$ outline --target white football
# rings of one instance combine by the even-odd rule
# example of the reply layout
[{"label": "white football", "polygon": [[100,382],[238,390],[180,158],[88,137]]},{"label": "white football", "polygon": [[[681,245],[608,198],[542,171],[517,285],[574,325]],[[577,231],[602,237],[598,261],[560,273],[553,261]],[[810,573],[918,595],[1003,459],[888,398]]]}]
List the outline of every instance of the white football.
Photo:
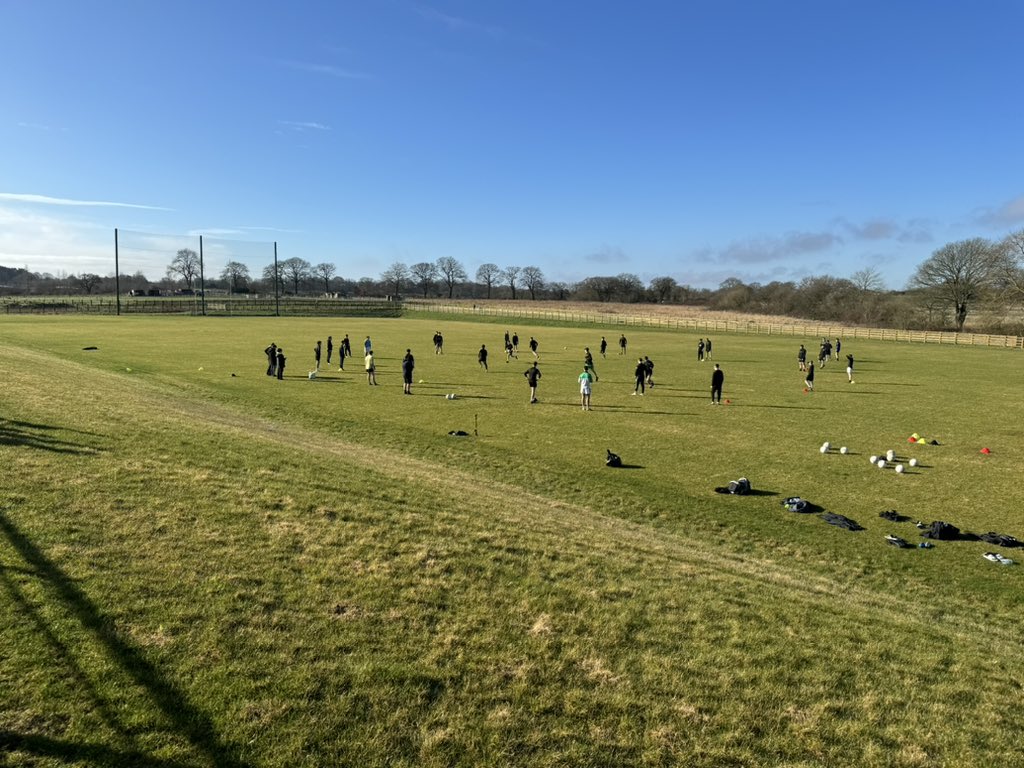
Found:
[{"label": "white football", "polygon": [[915,458],[911,458],[909,461],[909,465],[912,467],[916,467],[919,461]]},{"label": "white football", "polygon": [[886,453],[886,459],[890,462],[894,460],[895,455],[894,451],[890,449]]},{"label": "white football", "polygon": [[844,455],[848,454],[848,447],[844,446],[840,448],[840,453]]},{"label": "white football", "polygon": [[830,442],[826,441],[825,441],[822,447],[826,450],[824,451],[830,450],[831,446]]},{"label": "white football", "polygon": [[829,449],[827,443],[826,445],[822,445],[819,450],[820,450],[820,453],[824,454],[828,452]]},{"label": "white football", "polygon": [[875,455],[871,455],[869,459],[872,464],[874,464],[878,461],[878,457]]},{"label": "white football", "polygon": [[898,473],[903,473],[904,471],[904,466],[901,464],[897,464],[895,467],[895,471]]},{"label": "white football", "polygon": [[886,466],[886,460],[884,459],[878,459],[876,466],[879,468],[883,468],[883,470]]}]

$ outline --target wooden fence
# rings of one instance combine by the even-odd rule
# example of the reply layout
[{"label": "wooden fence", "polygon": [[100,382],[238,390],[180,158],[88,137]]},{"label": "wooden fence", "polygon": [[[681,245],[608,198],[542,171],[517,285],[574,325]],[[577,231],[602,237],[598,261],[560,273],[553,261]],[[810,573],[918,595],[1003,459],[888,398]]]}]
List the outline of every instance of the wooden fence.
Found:
[{"label": "wooden fence", "polygon": [[[397,317],[409,311],[472,317],[491,317],[600,326],[658,328],[707,334],[728,332],[761,335],[778,335],[817,339],[822,338],[865,339],[900,342],[982,346],[1024,349],[1024,337],[988,334],[886,329],[815,323],[797,323],[666,317],[638,314],[629,315],[530,308],[525,302],[508,306],[481,306],[420,300],[350,299],[282,297],[278,305],[274,298],[206,297],[205,312],[207,316],[275,316],[279,307],[281,316],[360,316]],[[92,298],[4,299],[0,303],[5,314],[86,314],[113,315],[117,313],[117,302],[111,297]],[[200,297],[123,298],[120,303],[120,314],[198,315],[204,313]]]},{"label": "wooden fence", "polygon": [[[206,297],[205,308],[200,297],[123,298],[120,303],[120,315],[192,315],[223,316],[273,316],[277,314],[284,316],[362,316],[397,317],[402,314],[403,303],[378,299],[281,298],[279,305],[273,297],[249,298]],[[4,314],[85,314],[114,315],[119,312],[116,300],[110,297],[95,298],[47,299],[10,299],[0,302]]]},{"label": "wooden fence", "polygon": [[728,332],[761,335],[795,336],[818,339],[822,338],[863,339],[903,342],[985,346],[1024,349],[1024,337],[1007,335],[885,329],[814,323],[795,323],[687,318],[672,318],[649,315],[627,315],[513,307],[473,306],[416,300],[405,300],[405,310],[482,317],[500,317],[601,326],[659,328],[695,332],[703,334]]}]

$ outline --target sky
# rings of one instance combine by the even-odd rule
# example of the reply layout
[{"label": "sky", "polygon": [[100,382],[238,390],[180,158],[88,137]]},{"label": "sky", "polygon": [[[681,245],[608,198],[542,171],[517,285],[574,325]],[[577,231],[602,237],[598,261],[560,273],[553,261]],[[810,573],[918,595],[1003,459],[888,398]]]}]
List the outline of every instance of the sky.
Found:
[{"label": "sky", "polygon": [[162,277],[175,251],[203,235],[208,274],[233,257],[257,274],[277,256],[333,263],[345,278],[378,277],[393,262],[413,263],[455,256],[472,276],[482,263],[539,267],[550,282],[624,273],[712,288],[730,277],[757,284],[876,269],[887,288],[902,289],[918,264],[947,242],[974,237],[999,238],[1024,227],[1024,56],[1020,43],[1024,4],[1019,0],[776,0],[326,0],[173,0],[0,0],[0,232],[0,264],[40,272],[114,274],[114,228],[119,228],[120,272]]}]

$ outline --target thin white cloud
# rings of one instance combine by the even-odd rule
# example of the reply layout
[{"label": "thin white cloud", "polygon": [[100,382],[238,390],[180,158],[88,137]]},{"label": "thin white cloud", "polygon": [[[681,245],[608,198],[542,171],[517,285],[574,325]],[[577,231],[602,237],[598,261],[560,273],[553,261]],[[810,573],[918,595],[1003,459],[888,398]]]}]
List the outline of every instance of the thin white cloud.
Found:
[{"label": "thin white cloud", "polygon": [[976,218],[977,223],[989,227],[1000,228],[1017,226],[1024,222],[1024,194],[1016,198],[1006,202],[998,207],[981,209]]},{"label": "thin white cloud", "polygon": [[340,67],[333,65],[289,60],[281,63],[290,68],[313,73],[326,75],[340,79],[363,80],[370,79],[369,75],[365,73]]},{"label": "thin white cloud", "polygon": [[331,127],[317,122],[307,121],[309,122],[279,120],[278,123],[293,130],[301,132],[309,130],[330,131]]},{"label": "thin white cloud", "polygon": [[22,121],[17,123],[18,126],[24,128],[41,131],[47,131],[54,130],[48,125]]},{"label": "thin white cloud", "polygon": [[56,273],[63,270],[75,273],[92,272],[105,275],[114,271],[114,253],[113,230],[88,222],[56,217],[29,211],[21,207],[7,207],[0,205],[0,264],[7,266],[25,266],[31,271]]},{"label": "thin white cloud", "polygon": [[494,37],[504,37],[505,33],[502,28],[477,22],[461,17],[450,15],[428,6],[420,6],[415,9],[422,17],[439,23],[454,32],[461,32],[465,31],[484,34]]},{"label": "thin white cloud", "polygon": [[297,233],[301,233],[305,230],[280,228],[263,226],[240,226],[239,229],[249,231],[264,231],[286,233],[294,234]]},{"label": "thin white cloud", "polygon": [[139,204],[104,201],[79,200],[46,196],[42,195],[0,192],[0,200],[35,204],[65,206],[112,207],[165,211],[172,211],[173,209],[164,207]]},{"label": "thin white cloud", "polygon": [[625,252],[619,247],[614,247],[605,245],[599,250],[591,253],[584,256],[584,260],[591,263],[600,264],[605,264],[628,263],[629,259]]},{"label": "thin white cloud", "polygon": [[240,229],[224,228],[207,228],[203,229],[196,229],[190,230],[187,234],[190,236],[210,236],[214,237],[228,235],[236,235],[243,234]]},{"label": "thin white cloud", "polygon": [[724,247],[701,255],[714,255],[718,263],[754,264],[780,261],[792,257],[825,251],[842,242],[838,236],[830,232],[790,232],[780,236],[768,236],[748,239],[731,243]]}]

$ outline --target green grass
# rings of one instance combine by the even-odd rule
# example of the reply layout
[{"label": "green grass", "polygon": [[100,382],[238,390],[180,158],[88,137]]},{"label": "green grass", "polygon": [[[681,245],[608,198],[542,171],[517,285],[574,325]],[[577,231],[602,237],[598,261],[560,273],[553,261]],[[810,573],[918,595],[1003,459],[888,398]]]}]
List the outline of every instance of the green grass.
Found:
[{"label": "green grass", "polygon": [[[5,374],[0,403],[0,765],[503,766],[904,766],[1012,764],[1022,745],[1021,568],[987,563],[982,542],[939,542],[933,550],[896,550],[882,540],[887,532],[920,541],[913,523],[887,523],[877,513],[892,507],[915,520],[947,519],[966,531],[1023,534],[1021,352],[859,342],[843,345],[858,358],[855,385],[835,362],[818,373],[816,393],[804,394],[794,358],[799,339],[726,335],[714,339],[730,406],[708,406],[709,363],[695,363],[695,335],[628,329],[630,357],[598,358],[593,412],[580,412],[576,383],[585,344],[596,350],[599,331],[542,325],[508,328],[541,340],[540,404],[530,406],[524,372],[530,355],[504,363],[500,325],[413,319],[3,318],[0,339]],[[348,333],[356,350],[367,333],[377,349],[380,387],[367,387],[358,359],[308,382],[314,341]],[[853,533],[781,509],[779,500],[798,494],[867,528]],[[922,468],[901,476],[869,466],[867,455],[888,449],[921,458]],[[655,390],[643,398],[631,396],[634,353],[655,359]],[[267,378],[262,350],[271,340],[282,344],[289,359],[286,382]],[[413,397],[402,397],[399,360],[409,346],[418,358]],[[762,494],[731,498],[711,491],[744,474]],[[602,464],[608,447],[636,468],[609,471]],[[445,356],[434,356],[429,340],[437,327],[445,333]],[[491,350],[490,373],[475,363],[481,342]],[[940,441],[940,446],[908,445],[912,431]],[[852,455],[818,454],[826,438]]]}]

